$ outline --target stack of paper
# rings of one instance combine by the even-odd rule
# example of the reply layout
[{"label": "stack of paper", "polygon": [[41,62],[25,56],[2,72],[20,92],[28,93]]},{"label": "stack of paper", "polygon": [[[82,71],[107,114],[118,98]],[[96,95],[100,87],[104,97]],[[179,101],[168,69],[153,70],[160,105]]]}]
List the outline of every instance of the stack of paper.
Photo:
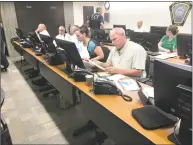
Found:
[{"label": "stack of paper", "polygon": [[173,57],[176,57],[178,55],[175,53],[172,53],[168,54],[164,54],[153,57],[156,59],[165,59]]},{"label": "stack of paper", "polygon": [[94,66],[104,71],[105,69],[105,68],[99,65],[93,61],[89,60],[89,63]]},{"label": "stack of paper", "polygon": [[114,74],[116,75],[112,75],[107,77],[108,79],[113,81],[117,81],[126,77],[126,76],[119,74]]}]

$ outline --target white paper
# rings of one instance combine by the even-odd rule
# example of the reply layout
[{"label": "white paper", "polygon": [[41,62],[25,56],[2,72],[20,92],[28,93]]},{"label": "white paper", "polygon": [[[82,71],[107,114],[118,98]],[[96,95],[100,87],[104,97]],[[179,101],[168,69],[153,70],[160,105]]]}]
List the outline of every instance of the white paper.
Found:
[{"label": "white paper", "polygon": [[105,68],[99,65],[93,61],[89,60],[89,62],[90,64],[95,66],[102,70],[105,70]]},{"label": "white paper", "polygon": [[172,53],[168,54],[164,54],[153,57],[156,59],[165,59],[173,57],[176,57],[178,55],[175,53]]},{"label": "white paper", "polygon": [[117,81],[126,77],[126,76],[119,74],[114,74],[116,75],[112,75],[107,77],[108,79],[113,81]]},{"label": "white paper", "polygon": [[143,92],[147,98],[151,97],[154,98],[154,88],[152,87],[150,88],[143,88]]},{"label": "white paper", "polygon": [[136,81],[132,79],[128,79],[124,80],[118,81],[121,87],[126,91],[138,91],[140,89]]}]

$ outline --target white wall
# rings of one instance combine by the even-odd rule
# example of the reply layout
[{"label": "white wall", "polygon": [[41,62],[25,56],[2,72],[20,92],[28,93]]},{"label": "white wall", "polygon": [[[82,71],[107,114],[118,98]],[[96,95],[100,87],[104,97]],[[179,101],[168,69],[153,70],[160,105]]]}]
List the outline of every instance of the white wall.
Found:
[{"label": "white wall", "polygon": [[74,13],[73,6],[73,2],[64,2],[64,13],[65,27],[68,32],[68,28],[69,24],[74,24]]},{"label": "white wall", "polygon": [[[168,26],[172,23],[171,22],[169,7],[173,2],[110,2],[110,9],[107,11],[110,12],[110,21],[109,23],[105,23],[105,28],[112,28],[114,23],[115,24],[121,24],[126,25],[128,29],[135,29],[137,20],[143,20],[145,25],[149,30],[150,26]],[[83,23],[83,6],[93,6],[96,10],[96,7],[100,6],[104,9],[103,2],[73,2],[74,14],[74,23],[78,25],[82,25]],[[189,15],[183,27],[179,27],[180,32],[185,33],[191,33],[191,13],[189,13]]]},{"label": "white wall", "polygon": [[73,2],[74,16],[74,24],[81,26],[83,23],[83,6],[94,6],[94,12],[95,12],[97,7],[99,7],[101,2]]},{"label": "white wall", "polygon": [[[105,27],[108,28],[112,28],[113,26],[113,24],[121,24],[126,25],[127,28],[131,29],[135,29],[136,27],[136,22],[139,20],[143,20],[145,26],[149,29],[150,29],[150,26],[168,26],[172,23],[171,22],[169,7],[172,3],[173,2],[110,2],[110,9],[107,11],[110,12],[110,22],[105,24]],[[190,12],[185,24],[181,27],[179,27],[180,32],[185,33],[191,33],[191,12]]]}]

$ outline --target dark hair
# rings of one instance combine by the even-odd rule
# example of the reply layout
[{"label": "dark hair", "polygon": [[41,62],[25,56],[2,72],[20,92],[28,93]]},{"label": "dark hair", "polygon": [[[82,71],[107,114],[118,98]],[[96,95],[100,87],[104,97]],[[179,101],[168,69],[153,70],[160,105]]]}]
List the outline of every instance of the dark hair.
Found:
[{"label": "dark hair", "polygon": [[167,30],[172,32],[173,35],[176,35],[179,31],[177,26],[175,25],[170,25]]},{"label": "dark hair", "polygon": [[85,33],[88,38],[89,36],[89,30],[87,26],[86,25],[82,25],[79,29],[79,30],[81,34]]}]

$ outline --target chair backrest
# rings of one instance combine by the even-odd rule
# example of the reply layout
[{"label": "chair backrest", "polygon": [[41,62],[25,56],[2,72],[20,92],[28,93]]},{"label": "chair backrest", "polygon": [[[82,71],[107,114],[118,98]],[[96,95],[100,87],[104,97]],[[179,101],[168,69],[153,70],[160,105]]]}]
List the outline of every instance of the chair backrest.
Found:
[{"label": "chair backrest", "polygon": [[150,65],[150,57],[151,56],[147,55],[146,60],[146,64],[145,68],[146,74],[147,76],[145,77],[149,77]]},{"label": "chair backrest", "polygon": [[106,62],[108,58],[110,51],[108,47],[101,46],[102,49],[104,54],[104,58],[100,61],[105,62]]}]

